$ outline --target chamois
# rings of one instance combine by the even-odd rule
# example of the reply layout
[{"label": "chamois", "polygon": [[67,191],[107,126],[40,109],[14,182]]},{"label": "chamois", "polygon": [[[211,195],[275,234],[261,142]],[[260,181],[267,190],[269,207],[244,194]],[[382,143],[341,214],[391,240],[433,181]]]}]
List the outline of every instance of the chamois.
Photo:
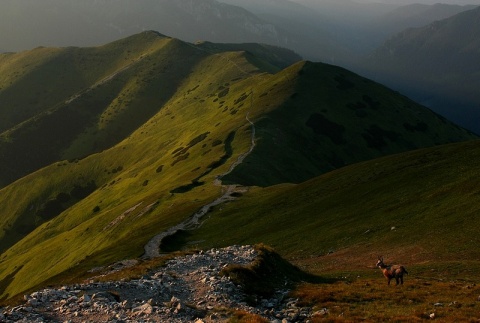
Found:
[{"label": "chamois", "polygon": [[388,265],[384,264],[383,259],[383,257],[378,256],[378,261],[375,267],[379,267],[388,281],[388,285],[390,285],[391,278],[395,278],[396,284],[397,286],[399,283],[403,284],[403,275],[408,273],[404,266],[402,265]]}]

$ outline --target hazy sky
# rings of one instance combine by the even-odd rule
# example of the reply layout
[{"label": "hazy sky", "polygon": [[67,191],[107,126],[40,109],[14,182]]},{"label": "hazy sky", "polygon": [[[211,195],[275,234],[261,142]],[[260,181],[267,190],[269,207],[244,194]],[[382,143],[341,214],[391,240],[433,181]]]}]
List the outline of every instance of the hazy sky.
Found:
[{"label": "hazy sky", "polygon": [[400,4],[410,4],[414,3],[429,4],[442,3],[449,4],[453,4],[464,5],[469,4],[480,5],[480,0],[356,0],[356,2],[371,3],[379,3]]}]

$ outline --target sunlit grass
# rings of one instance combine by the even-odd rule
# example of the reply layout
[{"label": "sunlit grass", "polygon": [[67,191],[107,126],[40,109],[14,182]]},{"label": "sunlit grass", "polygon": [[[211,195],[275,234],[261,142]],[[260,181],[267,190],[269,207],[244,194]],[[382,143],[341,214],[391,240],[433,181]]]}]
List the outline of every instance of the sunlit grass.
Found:
[{"label": "sunlit grass", "polygon": [[[17,243],[0,257],[0,270],[3,279],[17,273],[1,292],[5,296],[9,297],[77,267],[79,276],[84,268],[104,265],[126,258],[136,258],[142,256],[144,244],[153,236],[177,224],[192,215],[202,207],[221,195],[221,188],[213,185],[215,177],[227,170],[236,158],[250,149],[251,127],[245,118],[250,104],[240,106],[234,102],[249,92],[253,85],[268,84],[273,75],[261,74],[240,53],[225,53],[208,56],[203,52],[193,66],[184,65],[180,69],[188,76],[175,80],[180,83],[175,94],[162,106],[155,106],[159,111],[140,128],[114,147],[78,160],[57,162],[3,189],[0,198],[4,215],[0,220],[1,226],[7,230],[2,233],[6,248]],[[91,182],[95,182],[97,189],[87,197],[68,206],[52,219],[48,219],[32,216],[46,201],[55,199],[61,194],[68,194],[75,185]],[[229,86],[229,93],[223,97],[224,104],[236,109],[236,113],[225,112],[218,100],[219,86]],[[172,193],[174,189],[191,183],[200,177],[202,185],[180,194]],[[189,45],[173,40],[171,50],[178,50],[188,56],[189,51],[198,52]],[[229,159],[223,163],[216,163],[225,157],[227,137],[233,132],[235,137],[229,143]],[[88,145],[79,138],[69,152]],[[158,95],[159,87],[143,87],[150,95]],[[26,236],[16,231],[27,225],[32,232]],[[181,151],[186,146],[189,150],[178,158],[176,151]],[[258,111],[258,115],[272,109],[273,105]],[[275,100],[282,101],[281,96],[275,96]],[[235,84],[228,85],[232,79],[236,80]],[[240,71],[237,65],[245,67]],[[152,205],[146,212],[141,211]]]}]

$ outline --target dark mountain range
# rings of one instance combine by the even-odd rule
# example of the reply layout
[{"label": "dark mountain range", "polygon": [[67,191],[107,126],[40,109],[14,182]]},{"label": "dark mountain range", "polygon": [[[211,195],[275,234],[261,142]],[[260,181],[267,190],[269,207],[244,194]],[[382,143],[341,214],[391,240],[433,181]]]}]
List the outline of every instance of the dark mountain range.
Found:
[{"label": "dark mountain range", "polygon": [[242,197],[248,189],[229,184],[252,185],[261,201],[263,187],[288,187],[349,164],[419,148],[478,138],[472,134],[397,93],[339,67],[303,61],[290,51],[271,46],[250,44],[242,45],[203,43],[191,44],[153,32],[145,32],[99,47],[40,48],[15,54],[0,55],[1,91],[0,177],[1,181],[0,200],[0,274],[1,298],[8,299],[32,287],[60,281],[59,275],[79,276],[85,271],[127,258],[160,253],[158,243],[151,248],[151,238],[183,223],[191,229],[195,222],[186,222],[201,209],[204,214],[221,202]]},{"label": "dark mountain range", "polygon": [[360,56],[370,52],[389,36],[400,28],[427,24],[438,18],[457,13],[463,7],[442,5],[430,6],[407,6],[419,11],[415,13],[392,4],[364,4],[351,1],[303,1],[276,0],[272,1],[208,0],[138,0],[88,0],[82,1],[64,0],[5,0],[0,3],[0,31],[0,42],[4,51],[17,51],[42,46],[89,46],[102,44],[146,30],[157,30],[163,33],[189,42],[202,41],[237,43],[250,42],[264,43],[292,49],[308,60],[321,61],[351,68]]},{"label": "dark mountain range", "polygon": [[408,5],[373,3],[360,3],[348,0],[343,1],[277,0],[270,1],[264,0],[255,1],[251,0],[222,0],[226,3],[244,8],[261,18],[286,31],[291,35],[290,40],[285,46],[295,50],[307,59],[326,62],[355,69],[358,58],[368,54],[383,43],[390,36],[407,28],[424,26],[436,20],[446,18],[475,7],[471,5],[465,6],[440,4],[430,5]]},{"label": "dark mountain range", "polygon": [[435,5],[414,4],[402,6],[387,13],[379,17],[378,21],[375,22],[385,35],[392,35],[408,28],[413,28],[422,27],[432,22],[448,18],[462,12],[476,8],[476,5],[467,5],[463,6],[457,5],[451,5],[440,3],[433,4]]},{"label": "dark mountain range", "polygon": [[260,19],[244,9],[211,0],[184,0],[180,1],[168,0],[142,0],[138,1],[122,0],[87,0],[83,1],[45,0],[40,1],[24,0],[5,0],[0,3],[0,30],[9,31],[1,33],[0,42],[11,51],[28,49],[38,46],[86,46],[97,45],[146,30],[160,30],[165,33],[187,41],[207,40],[217,42],[261,42],[273,44],[285,44],[285,38],[275,26]]},{"label": "dark mountain range", "polygon": [[480,48],[480,7],[472,10],[466,11],[447,19],[435,22],[425,27],[405,30],[391,38],[370,57],[367,64],[367,74],[373,78],[397,89],[430,107],[436,111],[466,127],[480,133],[480,98],[478,90],[479,86],[480,60],[478,54]]}]

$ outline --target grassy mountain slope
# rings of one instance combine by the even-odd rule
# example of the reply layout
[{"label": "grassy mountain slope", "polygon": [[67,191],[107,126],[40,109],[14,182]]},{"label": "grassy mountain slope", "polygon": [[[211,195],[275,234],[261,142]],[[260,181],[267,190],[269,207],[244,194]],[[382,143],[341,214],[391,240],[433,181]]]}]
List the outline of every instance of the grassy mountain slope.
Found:
[{"label": "grassy mountain slope", "polygon": [[[335,67],[302,62],[271,75],[277,63],[288,59],[264,61],[274,53],[255,56],[253,52],[262,50],[275,52],[275,48],[260,46],[248,51],[230,51],[212,50],[148,32],[97,48],[56,50],[61,52],[86,50],[87,54],[78,58],[90,59],[93,71],[83,71],[91,80],[58,97],[60,102],[52,106],[39,106],[39,112],[3,132],[2,155],[2,169],[25,166],[20,162],[34,152],[45,154],[54,162],[41,169],[42,158],[33,171],[0,190],[1,215],[0,220],[0,298],[9,298],[67,271],[77,273],[122,259],[141,256],[144,244],[153,236],[184,220],[221,194],[221,187],[213,185],[216,177],[225,173],[238,157],[249,150],[251,142],[251,126],[246,117],[258,124],[258,141],[253,158],[245,161],[246,167],[235,172],[228,180],[247,179],[259,185],[310,178],[329,169],[322,164],[322,150],[343,156],[347,139],[358,145],[358,159],[351,158],[351,162],[422,146],[475,138],[474,136],[378,85]],[[275,172],[255,173],[255,179],[249,174],[269,164]],[[273,152],[269,143],[291,143]],[[358,130],[359,141],[354,140],[350,128]],[[298,156],[297,172],[289,171]],[[41,143],[40,148],[30,145],[30,140]],[[66,156],[84,156],[67,161]],[[394,132],[386,129],[399,123]],[[91,51],[96,52],[100,59],[90,56]],[[11,153],[21,142],[20,149]]]},{"label": "grassy mountain slope", "polygon": [[475,215],[479,212],[480,192],[476,179],[480,174],[480,168],[476,162],[480,156],[480,141],[471,141],[415,151],[386,157],[345,167],[297,185],[283,185],[252,189],[240,199],[215,210],[199,229],[177,237],[177,242],[192,243],[203,248],[239,243],[245,244],[262,242],[273,246],[277,251],[319,273],[326,270],[358,270],[373,266],[377,256],[383,254],[392,261],[400,259],[404,262],[417,265],[458,263],[460,270],[468,275],[469,264],[473,265],[471,274],[479,274],[473,268],[480,268],[478,246],[479,242],[480,219]]},{"label": "grassy mountain slope", "polygon": [[[2,170],[0,184],[8,183],[56,160],[78,158],[106,148],[119,141],[147,120],[158,109],[159,105],[174,93],[176,79],[182,80],[171,72],[164,76],[157,73],[170,64],[167,58],[177,52],[179,43],[166,37],[161,37],[153,33],[146,33],[98,48],[84,48],[40,49],[15,55],[1,66],[8,71],[17,71],[28,65],[27,70],[16,79],[7,74],[0,95],[6,104],[2,106],[2,115],[5,115],[1,137]],[[34,65],[30,62],[39,56],[46,56],[46,63]],[[190,65],[201,57],[192,55]],[[146,62],[153,59],[159,63],[155,66]],[[180,69],[174,73],[183,73]],[[190,71],[184,70],[184,74]]]},{"label": "grassy mountain slope", "polygon": [[[82,158],[94,152],[102,151],[121,141],[155,114],[174,95],[178,88],[189,76],[194,66],[212,54],[203,46],[197,47],[151,32],[146,32],[101,47],[85,48],[38,49],[28,52],[0,55],[0,68],[4,71],[0,94],[0,100],[4,103],[0,109],[3,116],[1,123],[0,142],[1,169],[0,174],[0,187],[57,160]],[[267,65],[265,60],[257,59],[256,63],[272,72],[300,59],[290,51],[266,46],[250,45],[247,48],[260,55],[264,51],[277,58]]]},{"label": "grassy mountain slope", "polygon": [[[257,122],[258,148],[246,158],[245,162],[223,179],[246,185],[270,185],[285,182],[301,182],[318,175],[342,166],[388,154],[450,142],[460,141],[469,134],[441,117],[397,93],[348,71],[334,66],[306,62],[295,65],[287,69],[295,77],[291,79],[293,91],[288,99],[280,107]],[[267,91],[258,96],[267,95]]]}]

